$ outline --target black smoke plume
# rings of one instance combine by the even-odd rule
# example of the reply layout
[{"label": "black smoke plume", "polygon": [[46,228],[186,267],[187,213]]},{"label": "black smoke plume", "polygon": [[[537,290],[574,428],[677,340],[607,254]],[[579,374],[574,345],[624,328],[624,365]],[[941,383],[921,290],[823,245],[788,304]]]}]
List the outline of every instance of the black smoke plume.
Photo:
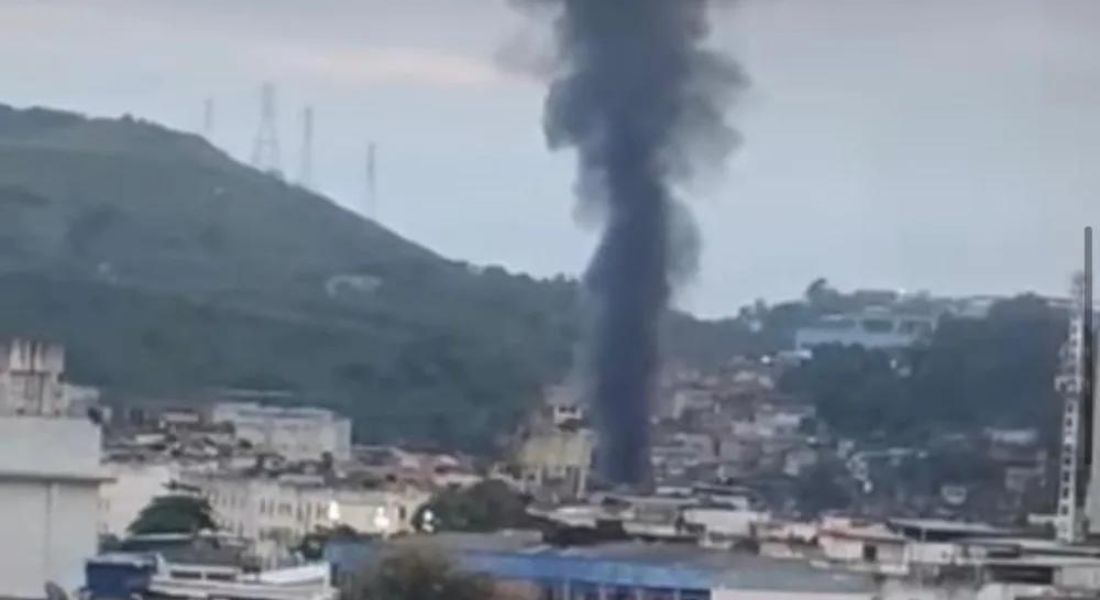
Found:
[{"label": "black smoke plume", "polygon": [[675,286],[691,277],[697,265],[697,235],[689,211],[677,200],[676,189],[702,164],[723,158],[738,141],[735,132],[724,123],[724,109],[743,80],[733,64],[702,45],[708,33],[708,0],[536,0],[536,4],[553,5],[559,10],[557,25],[557,70],[546,102],[545,129],[551,148],[575,147],[579,161],[577,192],[581,203],[603,218],[602,240],[584,278],[591,311],[586,352],[590,398],[600,433],[598,457],[600,472],[609,483],[636,487],[649,484],[649,415],[659,364],[659,325]]}]

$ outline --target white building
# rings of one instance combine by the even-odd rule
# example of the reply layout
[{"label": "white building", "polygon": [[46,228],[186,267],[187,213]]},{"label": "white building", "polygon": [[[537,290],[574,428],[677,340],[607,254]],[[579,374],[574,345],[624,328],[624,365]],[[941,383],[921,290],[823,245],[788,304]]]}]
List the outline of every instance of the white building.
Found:
[{"label": "white building", "polygon": [[313,407],[286,407],[266,406],[255,403],[233,402],[216,404],[211,411],[211,420],[216,423],[229,423],[233,425],[239,439],[247,440],[257,449],[278,454],[290,461],[319,460],[327,454],[337,461],[348,461],[351,456],[351,421],[329,410]]},{"label": "white building", "polygon": [[179,466],[173,463],[113,462],[105,465],[105,470],[113,479],[100,487],[99,498],[99,515],[97,523],[97,531],[103,535],[111,535],[121,538],[127,535],[127,529],[134,521],[140,512],[156,498],[169,492],[170,483],[179,479]]},{"label": "white building", "polygon": [[45,583],[52,581],[66,590],[75,591],[83,582],[84,561],[97,553],[97,520],[98,488],[107,478],[100,466],[100,430],[86,419],[48,418],[37,416],[0,416],[0,541],[0,598],[43,598]]},{"label": "white building", "polygon": [[859,313],[832,315],[823,318],[813,325],[800,328],[796,331],[795,342],[796,350],[810,350],[817,346],[827,345],[858,346],[870,349],[895,349],[908,347],[930,336],[933,332],[937,323],[937,318],[928,316],[896,314],[884,309],[868,309]]},{"label": "white building", "polygon": [[35,415],[56,416],[65,414],[68,410],[64,385],[61,380],[65,364],[65,351],[62,345],[22,339],[0,340],[0,415]]},{"label": "white building", "polygon": [[214,509],[219,525],[228,532],[250,540],[292,543],[321,528],[347,526],[363,534],[389,536],[413,531],[413,519],[416,513],[431,498],[428,492],[410,487],[370,489],[343,484],[328,485],[318,476],[283,476],[278,478],[248,477],[233,473],[185,473],[180,476],[183,483],[198,488]]}]

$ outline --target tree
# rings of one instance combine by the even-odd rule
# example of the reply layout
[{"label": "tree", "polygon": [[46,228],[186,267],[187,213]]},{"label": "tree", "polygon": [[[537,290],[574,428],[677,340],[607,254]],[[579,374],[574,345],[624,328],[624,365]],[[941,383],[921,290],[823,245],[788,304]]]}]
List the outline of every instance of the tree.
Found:
[{"label": "tree", "polygon": [[352,579],[340,595],[348,600],[506,600],[492,580],[486,577],[459,572],[447,557],[434,550],[421,548],[404,550],[386,557],[377,565]]},{"label": "tree", "polygon": [[802,396],[815,404],[822,419],[841,434],[857,438],[884,436],[893,442],[917,441],[933,432],[970,431],[979,426],[1036,427],[1048,435],[1056,429],[1059,407],[1052,385],[1058,358],[1058,350],[1066,331],[1066,318],[1040,298],[1026,295],[996,303],[986,318],[943,318],[928,345],[893,353],[852,347],[816,347],[811,360],[784,374],[779,384],[783,390]]},{"label": "tree", "polygon": [[187,495],[168,495],[155,498],[142,511],[128,529],[132,535],[168,533],[180,533],[193,534],[203,530],[213,530],[217,528],[214,518],[212,508],[207,500]]},{"label": "tree", "polygon": [[480,482],[466,489],[448,488],[438,494],[418,512],[413,521],[419,527],[423,526],[425,515],[430,510],[434,529],[444,531],[477,531],[482,532],[513,528],[521,528],[529,524],[530,520],[526,512],[526,500],[502,482],[493,480]]}]

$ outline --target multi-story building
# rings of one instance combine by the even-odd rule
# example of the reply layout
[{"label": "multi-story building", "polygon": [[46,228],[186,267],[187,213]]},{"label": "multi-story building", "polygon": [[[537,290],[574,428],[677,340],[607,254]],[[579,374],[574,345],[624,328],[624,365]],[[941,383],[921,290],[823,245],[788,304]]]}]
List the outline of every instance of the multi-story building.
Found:
[{"label": "multi-story building", "polygon": [[385,537],[412,531],[414,515],[431,497],[427,491],[409,486],[368,488],[348,482],[326,481],[323,476],[285,475],[277,477],[250,476],[232,472],[199,473],[199,471],[181,474],[181,482],[200,491],[214,509],[219,526],[229,533],[254,541],[272,541],[289,545],[318,529],[346,526],[360,533]]},{"label": "multi-story building", "polygon": [[84,561],[97,553],[97,530],[98,487],[109,478],[100,466],[100,429],[87,419],[20,415],[0,415],[0,538],[6,541],[0,547],[0,598],[44,598],[46,582],[51,582],[68,591],[75,591],[83,581]]},{"label": "multi-story building", "polygon": [[351,437],[352,429],[350,420],[328,410],[314,407],[278,407],[244,402],[218,403],[212,408],[210,418],[215,423],[229,423],[233,425],[238,439],[245,440],[256,449],[277,454],[292,462],[318,460],[327,455],[338,461],[350,460],[351,454]]},{"label": "multi-story building", "polygon": [[593,431],[587,429],[554,428],[537,430],[526,438],[521,445],[516,457],[520,473],[519,477],[521,489],[529,493],[552,496],[557,499],[579,498],[586,493],[595,442]]},{"label": "multi-story building", "polygon": [[62,379],[65,363],[65,348],[58,344],[22,339],[0,340],[0,415],[31,415],[54,416],[65,414],[68,410],[65,389]]}]

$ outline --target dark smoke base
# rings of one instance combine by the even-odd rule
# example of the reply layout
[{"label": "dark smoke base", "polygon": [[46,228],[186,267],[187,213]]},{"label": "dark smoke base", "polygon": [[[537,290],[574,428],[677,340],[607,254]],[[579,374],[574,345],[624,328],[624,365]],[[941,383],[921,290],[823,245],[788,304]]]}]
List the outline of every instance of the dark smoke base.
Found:
[{"label": "dark smoke base", "polygon": [[[578,150],[580,201],[596,204],[605,218],[602,240],[584,279],[593,317],[588,331],[589,393],[600,433],[599,464],[601,475],[610,484],[640,487],[649,484],[649,414],[659,362],[659,323],[668,306],[673,284],[688,279],[697,265],[696,247],[678,242],[697,239],[689,218],[674,218],[681,209],[674,196],[672,184],[691,175],[695,164],[722,159],[735,144],[736,134],[723,122],[722,110],[740,81],[739,72],[728,62],[700,47],[707,33],[707,0],[557,0],[559,56],[563,74],[555,80],[547,100],[545,126],[551,147],[573,146]],[[541,4],[556,3],[552,0],[531,0]]]}]

